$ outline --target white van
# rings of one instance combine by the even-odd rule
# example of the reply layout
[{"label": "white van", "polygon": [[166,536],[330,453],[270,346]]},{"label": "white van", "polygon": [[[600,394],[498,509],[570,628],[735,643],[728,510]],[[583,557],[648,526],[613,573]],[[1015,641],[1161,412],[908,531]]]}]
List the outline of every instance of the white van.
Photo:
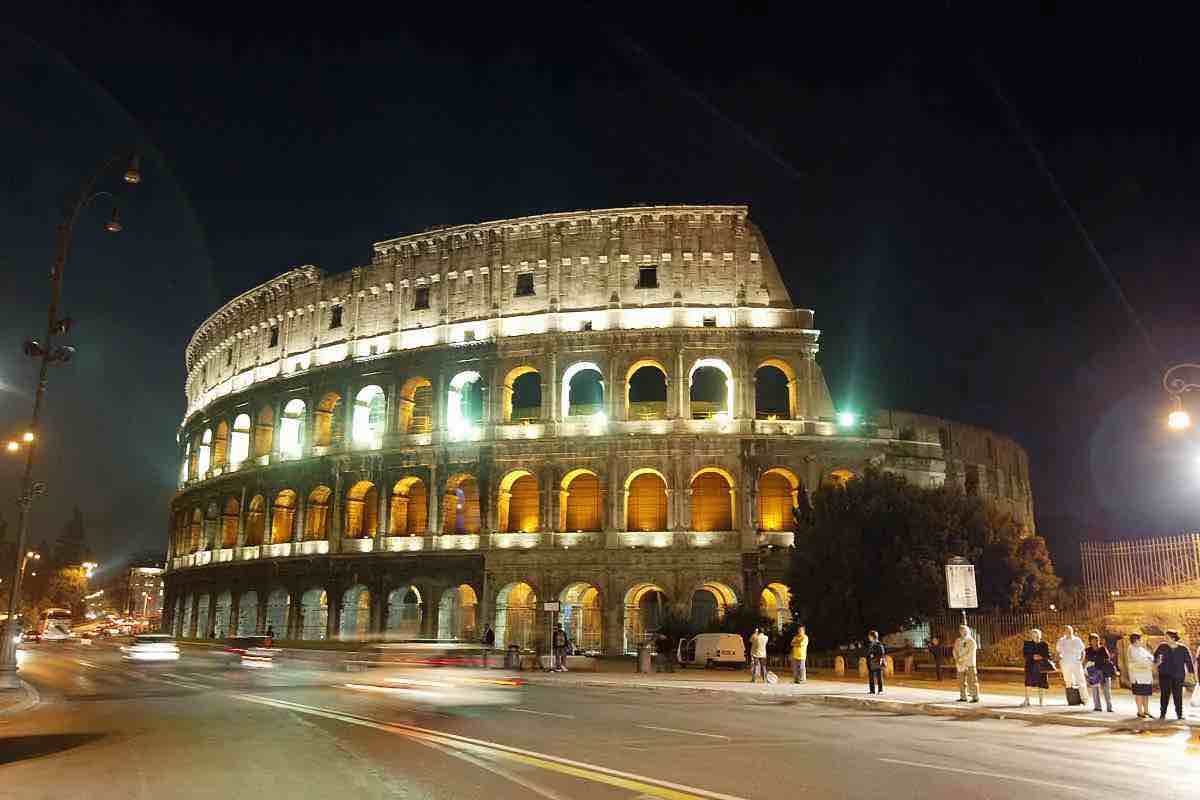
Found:
[{"label": "white van", "polygon": [[683,666],[701,666],[706,667],[725,666],[741,668],[746,665],[744,642],[739,635],[730,633],[704,633],[689,639],[680,640],[677,650],[677,659]]}]

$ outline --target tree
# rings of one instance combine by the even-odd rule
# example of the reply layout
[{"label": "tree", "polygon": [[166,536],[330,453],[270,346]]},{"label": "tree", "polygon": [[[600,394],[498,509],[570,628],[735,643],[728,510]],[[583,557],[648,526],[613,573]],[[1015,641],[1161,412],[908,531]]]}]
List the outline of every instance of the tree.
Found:
[{"label": "tree", "polygon": [[57,569],[50,578],[44,599],[40,604],[43,607],[68,608],[76,619],[81,619],[84,614],[84,599],[88,586],[88,581],[85,569],[79,566],[70,566]]},{"label": "tree", "polygon": [[952,556],[963,556],[976,565],[982,607],[1018,608],[1042,600],[1058,586],[1043,539],[1027,536],[1013,520],[994,513],[978,498],[965,495],[955,487],[921,488],[896,475],[869,468],[862,477],[840,485],[825,485],[814,494],[812,512],[800,517],[789,578],[796,618],[805,622],[816,644],[833,645],[862,640],[870,627],[890,633],[932,616],[945,608],[944,566]]},{"label": "tree", "polygon": [[82,514],[77,505],[73,510],[72,517],[64,526],[55,543],[53,554],[53,563],[58,566],[76,565],[84,562],[90,555],[85,539],[86,533]]}]

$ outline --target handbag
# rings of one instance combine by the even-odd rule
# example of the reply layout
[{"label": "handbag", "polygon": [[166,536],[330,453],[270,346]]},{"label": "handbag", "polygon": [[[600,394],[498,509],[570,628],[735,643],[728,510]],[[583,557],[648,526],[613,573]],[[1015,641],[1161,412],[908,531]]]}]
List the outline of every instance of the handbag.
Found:
[{"label": "handbag", "polygon": [[1037,662],[1039,671],[1046,673],[1055,671],[1057,668],[1055,664],[1048,659],[1043,658],[1043,659]]}]

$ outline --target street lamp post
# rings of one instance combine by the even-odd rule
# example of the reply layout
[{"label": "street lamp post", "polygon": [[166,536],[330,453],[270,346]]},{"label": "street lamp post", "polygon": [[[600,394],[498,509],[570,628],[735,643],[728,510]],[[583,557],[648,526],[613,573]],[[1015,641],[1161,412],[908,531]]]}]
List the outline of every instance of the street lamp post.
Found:
[{"label": "street lamp post", "polygon": [[1168,427],[1174,430],[1182,430],[1191,427],[1191,420],[1187,411],[1183,408],[1182,395],[1190,391],[1200,390],[1200,364],[1190,363],[1181,363],[1170,367],[1165,372],[1163,378],[1164,389],[1174,398],[1175,408],[1168,416],[1167,421]]},{"label": "street lamp post", "polygon": [[[97,184],[116,167],[124,165],[123,181],[133,186],[141,182],[137,152],[126,151],[111,158],[85,180],[73,201],[66,206],[58,228],[56,256],[50,271],[51,296],[47,311],[47,328],[44,342],[26,340],[23,351],[29,356],[41,360],[30,425],[20,445],[26,448],[25,466],[18,500],[17,553],[13,579],[9,595],[7,629],[0,639],[0,689],[20,688],[16,660],[17,611],[19,600],[27,533],[29,511],[34,497],[45,492],[45,483],[33,480],[35,456],[39,442],[38,431],[50,365],[69,361],[75,349],[68,345],[54,345],[54,339],[70,332],[71,319],[59,316],[63,276],[69,253],[74,226],[83,211],[97,198],[103,196],[113,197],[110,192],[96,190]],[[111,218],[105,225],[107,232],[116,233],[122,229],[117,210],[114,206]]]}]

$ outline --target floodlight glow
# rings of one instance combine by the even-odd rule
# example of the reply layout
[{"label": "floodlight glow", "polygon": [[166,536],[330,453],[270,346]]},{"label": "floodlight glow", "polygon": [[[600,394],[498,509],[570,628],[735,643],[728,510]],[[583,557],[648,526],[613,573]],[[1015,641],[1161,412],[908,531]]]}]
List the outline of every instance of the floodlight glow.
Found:
[{"label": "floodlight glow", "polygon": [[844,411],[838,413],[837,416],[838,425],[844,427],[849,427],[854,425],[857,420],[857,415],[852,412]]},{"label": "floodlight glow", "polygon": [[27,431],[23,434],[22,438],[24,442],[28,443],[33,441],[35,437],[33,431]]},{"label": "floodlight glow", "polygon": [[1182,430],[1190,427],[1191,422],[1188,413],[1182,409],[1177,409],[1169,414],[1167,422],[1170,429],[1175,430]]}]

